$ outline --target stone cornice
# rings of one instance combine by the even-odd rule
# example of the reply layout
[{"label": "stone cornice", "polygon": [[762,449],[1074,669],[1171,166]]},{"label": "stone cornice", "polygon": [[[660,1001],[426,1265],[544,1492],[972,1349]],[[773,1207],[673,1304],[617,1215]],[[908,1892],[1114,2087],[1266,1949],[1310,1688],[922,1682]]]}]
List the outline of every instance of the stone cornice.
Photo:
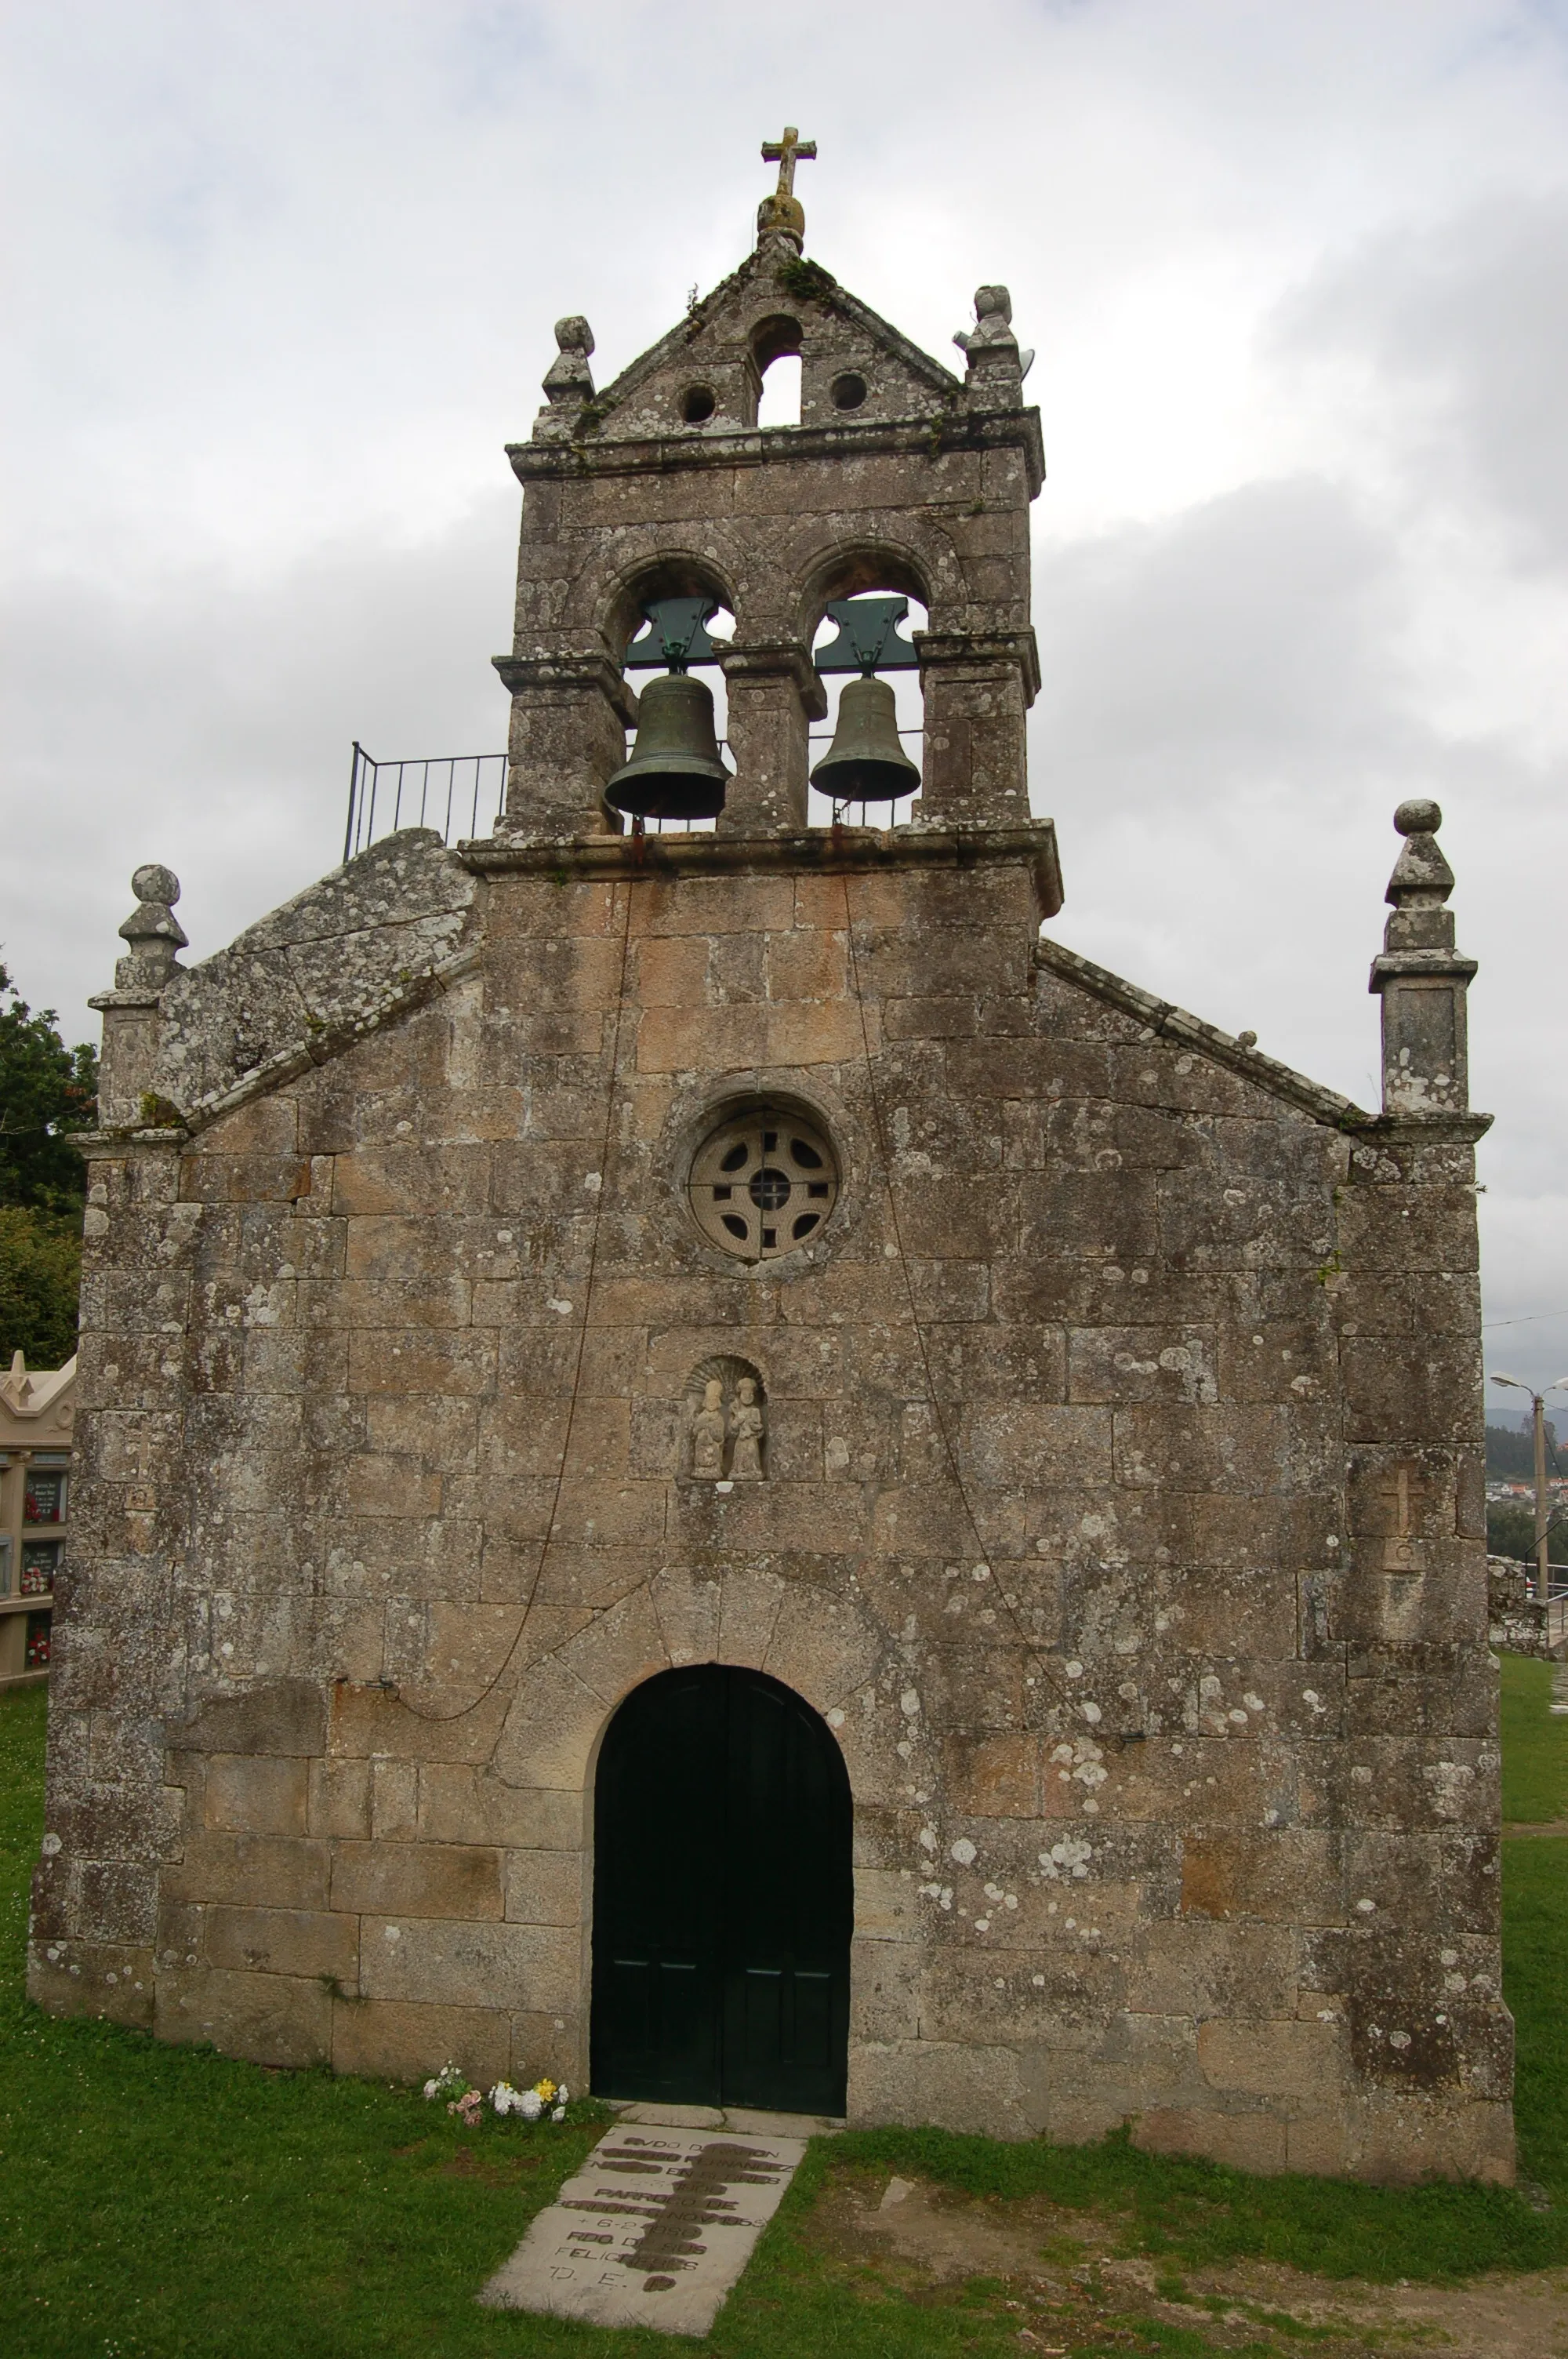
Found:
[{"label": "stone cornice", "polygon": [[730,644],[721,650],[718,662],[726,680],[774,678],[786,679],[796,690],[810,719],[824,720],[829,708],[826,689],[811,660],[810,652],[804,643],[795,639],[754,640]]},{"label": "stone cornice", "polygon": [[491,662],[509,692],[515,694],[529,690],[548,691],[586,688],[600,692],[627,728],[636,727],[639,700],[619,668],[606,653],[546,653],[529,651],[492,656]]},{"label": "stone cornice", "polygon": [[1342,1131],[1357,1132],[1379,1126],[1380,1121],[1347,1100],[1229,1035],[1102,968],[1055,941],[1043,937],[1036,947],[1036,962],[1140,1020],[1154,1034],[1191,1048],[1314,1120]]},{"label": "stone cornice", "polygon": [[966,868],[1022,862],[1030,868],[1042,917],[1054,916],[1062,906],[1063,893],[1054,826],[1048,820],[1023,825],[987,828],[816,829],[795,833],[739,837],[703,832],[635,838],[624,835],[535,841],[496,838],[460,843],[457,855],[478,875],[533,874],[572,878],[669,878],[742,874],[862,873],[932,867]]},{"label": "stone cornice", "polygon": [[985,668],[1000,664],[1015,664],[1022,676],[1026,703],[1032,704],[1043,683],[1036,636],[1032,625],[1013,632],[985,630],[969,633],[918,631],[912,636],[923,672],[939,669]]},{"label": "stone cornice", "polygon": [[1484,1112],[1443,1112],[1388,1114],[1364,1117],[1357,1128],[1369,1141],[1410,1145],[1474,1145],[1490,1129],[1496,1117]]},{"label": "stone cornice", "polygon": [[899,453],[935,457],[949,451],[1019,447],[1025,452],[1032,499],[1044,482],[1044,458],[1038,408],[977,411],[957,408],[932,418],[903,420],[875,420],[618,440],[589,434],[577,440],[507,444],[507,455],[519,482],[607,475],[673,473]]},{"label": "stone cornice", "polygon": [[1474,1144],[1490,1127],[1494,1117],[1487,1114],[1454,1113],[1373,1114],[1252,1047],[1098,966],[1055,941],[1043,936],[1036,948],[1037,963],[1142,1021],[1155,1034],[1187,1046],[1314,1120],[1375,1144]]},{"label": "stone cornice", "polygon": [[178,1149],[222,1116],[330,1060],[393,1018],[430,1003],[478,967],[482,946],[471,940],[451,957],[399,981],[395,987],[360,1007],[349,1020],[320,1026],[241,1076],[230,1088],[169,1111],[181,1118],[151,1127],[130,1127],[71,1134],[71,1141],[88,1160],[124,1156],[128,1150]]},{"label": "stone cornice", "polygon": [[[97,1012],[118,1009],[144,1010],[159,1008],[161,1002],[163,985],[157,987],[114,988],[90,996],[87,1004]],[[176,967],[176,974],[183,971]]]},{"label": "stone cornice", "polygon": [[107,1129],[70,1134],[70,1143],[87,1161],[121,1158],[133,1149],[141,1152],[150,1150],[177,1151],[188,1145],[193,1132],[183,1124],[141,1128]]},{"label": "stone cornice", "polygon": [[1422,948],[1381,951],[1371,963],[1368,991],[1374,994],[1380,992],[1388,979],[1402,976],[1426,976],[1468,984],[1478,971],[1478,962],[1445,948]]}]

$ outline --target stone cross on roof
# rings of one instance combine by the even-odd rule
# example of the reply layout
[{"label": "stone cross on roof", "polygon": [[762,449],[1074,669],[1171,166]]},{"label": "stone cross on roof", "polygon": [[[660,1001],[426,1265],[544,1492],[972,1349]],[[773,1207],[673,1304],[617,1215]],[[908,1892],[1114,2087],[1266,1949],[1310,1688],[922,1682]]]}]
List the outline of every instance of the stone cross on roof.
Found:
[{"label": "stone cross on roof", "polygon": [[778,161],[780,167],[776,194],[781,197],[793,197],[795,164],[799,160],[815,160],[817,153],[816,140],[801,142],[796,126],[785,126],[781,141],[764,141],[761,151],[763,161]]},{"label": "stone cross on roof", "polygon": [[776,192],[762,201],[758,212],[759,237],[782,234],[798,246],[805,226],[804,210],[794,191],[795,168],[797,161],[816,159],[816,142],[801,140],[796,126],[786,126],[780,141],[764,141],[761,150],[763,160],[779,162],[779,173]]}]

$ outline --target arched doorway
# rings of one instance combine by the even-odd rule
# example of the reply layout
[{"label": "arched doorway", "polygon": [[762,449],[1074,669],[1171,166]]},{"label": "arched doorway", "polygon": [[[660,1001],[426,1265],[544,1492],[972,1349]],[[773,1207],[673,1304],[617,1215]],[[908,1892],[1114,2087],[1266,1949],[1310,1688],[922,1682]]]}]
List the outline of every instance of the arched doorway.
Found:
[{"label": "arched doorway", "polygon": [[845,2099],[852,1896],[850,1792],[841,1753],[822,1719],[792,1690],[760,1672],[708,1664],[658,1674],[627,1697],[606,1731],[596,1783],[591,2068],[594,2093],[610,2097],[841,2114]]}]

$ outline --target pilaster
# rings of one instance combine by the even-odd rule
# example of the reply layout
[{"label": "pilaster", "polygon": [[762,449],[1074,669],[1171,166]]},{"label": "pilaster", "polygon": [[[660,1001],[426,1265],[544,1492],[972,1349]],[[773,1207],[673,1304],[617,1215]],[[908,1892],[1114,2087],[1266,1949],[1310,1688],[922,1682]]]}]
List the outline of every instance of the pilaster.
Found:
[{"label": "pilaster", "polygon": [[89,1000],[104,1016],[99,1078],[99,1120],[104,1129],[135,1128],[157,1118],[150,1099],[157,1063],[161,992],[181,970],[177,954],[188,940],[172,910],[181,889],[175,873],[158,864],[147,864],[133,874],[132,888],[138,896],[138,906],[117,930],[130,949],[116,963],[115,987]]},{"label": "pilaster", "polygon": [[1395,826],[1406,840],[1386,892],[1393,909],[1386,924],[1384,952],[1373,962],[1368,988],[1382,998],[1382,1101],[1385,1116],[1462,1114],[1468,1107],[1466,995],[1477,962],[1455,952],[1454,914],[1444,906],[1455,880],[1434,836],[1442,817],[1437,803],[1422,798],[1402,803],[1395,813]]},{"label": "pilaster", "polygon": [[730,750],[736,767],[718,824],[719,832],[746,836],[798,832],[807,826],[808,723],[827,716],[827,696],[805,646],[795,639],[782,639],[737,645],[720,659],[728,688]]},{"label": "pilaster", "polygon": [[549,840],[620,832],[618,821],[604,802],[604,786],[626,759],[626,732],[636,725],[637,697],[604,651],[535,651],[492,658],[493,666],[512,695],[503,832]]},{"label": "pilaster", "polygon": [[914,808],[914,824],[934,827],[1018,824],[1028,814],[1026,715],[1040,684],[1038,656],[1033,629],[1021,632],[982,635],[926,633],[915,635],[925,705],[924,790]]}]

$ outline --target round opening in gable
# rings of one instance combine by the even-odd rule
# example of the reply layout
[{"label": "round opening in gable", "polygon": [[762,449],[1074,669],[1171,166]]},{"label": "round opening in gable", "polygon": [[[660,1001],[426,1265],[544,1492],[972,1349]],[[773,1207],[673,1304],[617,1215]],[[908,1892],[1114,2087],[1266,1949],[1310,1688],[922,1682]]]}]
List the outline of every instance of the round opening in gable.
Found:
[{"label": "round opening in gable", "polygon": [[711,387],[698,385],[688,387],[680,397],[680,411],[684,422],[693,425],[704,423],[714,415],[717,405],[716,394]]},{"label": "round opening in gable", "polygon": [[830,398],[834,407],[840,411],[852,411],[861,406],[867,398],[868,389],[866,382],[862,376],[852,372],[840,375],[832,381],[829,389]]},{"label": "round opening in gable", "polygon": [[693,1158],[688,1182],[689,1199],[697,1224],[707,1240],[740,1258],[754,1262],[789,1253],[816,1237],[828,1219],[838,1192],[838,1159],[825,1133],[816,1123],[774,1106],[759,1106],[731,1116],[708,1136]]}]

